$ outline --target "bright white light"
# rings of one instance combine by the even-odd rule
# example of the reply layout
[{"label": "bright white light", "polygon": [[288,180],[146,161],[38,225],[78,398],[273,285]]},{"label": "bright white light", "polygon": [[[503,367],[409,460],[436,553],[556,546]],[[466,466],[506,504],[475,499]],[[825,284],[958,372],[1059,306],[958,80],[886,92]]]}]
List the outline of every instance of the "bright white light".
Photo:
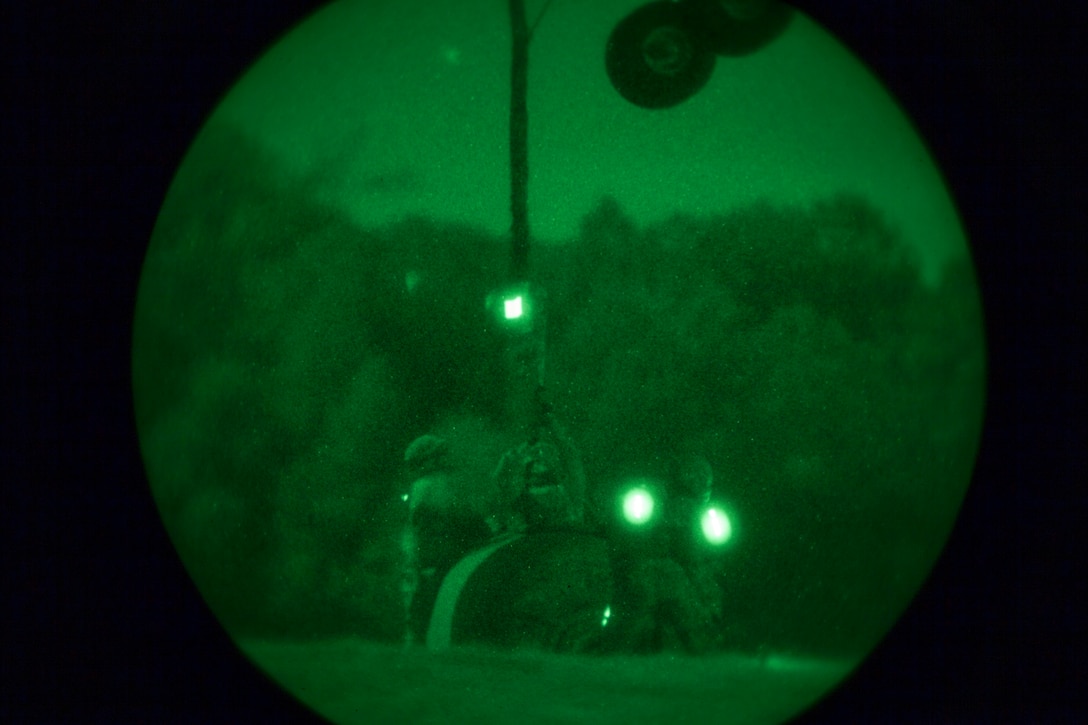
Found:
[{"label": "bright white light", "polygon": [[603,615],[601,623],[602,627],[606,626],[610,617],[611,613],[610,606],[606,606]]},{"label": "bright white light", "polygon": [[732,525],[727,515],[722,509],[715,507],[710,507],[703,514],[701,520],[702,531],[708,542],[715,544],[722,544],[729,540],[732,534]]},{"label": "bright white light", "polygon": [[504,314],[506,319],[511,320],[520,318],[523,314],[523,297],[519,295],[511,299],[504,300]]},{"label": "bright white light", "polygon": [[628,522],[638,525],[642,524],[649,520],[653,513],[654,507],[654,499],[648,490],[642,487],[630,489],[625,495],[623,501],[623,513]]}]

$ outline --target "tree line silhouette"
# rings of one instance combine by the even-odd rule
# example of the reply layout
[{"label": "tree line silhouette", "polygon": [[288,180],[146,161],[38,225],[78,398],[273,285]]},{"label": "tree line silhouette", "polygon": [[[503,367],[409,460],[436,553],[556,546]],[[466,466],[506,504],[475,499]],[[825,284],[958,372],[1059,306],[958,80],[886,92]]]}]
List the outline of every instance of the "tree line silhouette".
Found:
[{"label": "tree line silhouette", "polygon": [[[835,196],[806,208],[763,203],[701,218],[680,215],[646,227],[635,224],[616,200],[605,197],[587,214],[575,238],[533,248],[533,282],[548,291],[548,388],[555,410],[582,451],[593,501],[604,502],[627,475],[665,475],[671,457],[688,450],[704,454],[716,471],[715,492],[735,513],[738,534],[721,563],[729,644],[749,649],[768,644],[822,651],[856,652],[875,643],[926,574],[952,522],[973,461],[983,390],[981,318],[969,259],[952,260],[936,285],[922,284],[918,256],[862,197]],[[135,318],[133,370],[137,420],[153,493],[182,559],[217,615],[236,636],[299,636],[349,633],[390,641],[400,635],[397,542],[402,515],[400,459],[407,443],[424,432],[443,432],[478,485],[515,433],[502,427],[504,327],[484,302],[505,282],[510,241],[480,228],[417,216],[366,229],[318,198],[319,178],[293,176],[244,134],[223,123],[209,123],[171,188],[147,255]]]}]

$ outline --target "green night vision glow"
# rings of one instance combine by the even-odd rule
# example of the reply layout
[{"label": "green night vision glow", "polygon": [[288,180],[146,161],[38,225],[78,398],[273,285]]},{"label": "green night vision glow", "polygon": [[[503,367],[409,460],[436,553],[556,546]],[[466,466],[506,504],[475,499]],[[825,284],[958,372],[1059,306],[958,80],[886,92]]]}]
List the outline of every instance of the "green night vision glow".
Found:
[{"label": "green night vision glow", "polygon": [[979,290],[967,240],[942,175],[898,103],[856,57],[806,14],[773,0],[340,0],[315,13],[266,52],[211,112],[176,173],[154,228],[135,299],[132,348],[134,412],[151,493],[181,560],[211,610],[252,662],[331,722],[504,722],[512,712],[537,722],[652,723],[661,713],[768,725],[795,717],[848,676],[894,626],[942,552],[969,483],[981,430],[986,364]]}]

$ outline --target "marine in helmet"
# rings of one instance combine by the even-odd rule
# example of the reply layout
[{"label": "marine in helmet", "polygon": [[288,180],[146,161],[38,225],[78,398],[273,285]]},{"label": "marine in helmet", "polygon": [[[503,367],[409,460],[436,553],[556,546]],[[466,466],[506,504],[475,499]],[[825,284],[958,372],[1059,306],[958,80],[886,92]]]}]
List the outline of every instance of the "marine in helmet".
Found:
[{"label": "marine in helmet", "polygon": [[497,533],[510,532],[528,532],[580,527],[583,521],[584,474],[579,453],[549,410],[543,416],[542,435],[536,440],[523,443],[503,455],[493,475],[497,497],[494,513],[491,518],[492,527]]},{"label": "marine in helmet", "polygon": [[669,555],[682,569],[690,585],[693,596],[697,625],[703,636],[713,637],[721,630],[722,592],[719,580],[721,548],[708,543],[702,531],[702,517],[710,504],[714,479],[712,466],[703,456],[696,454],[683,454],[674,459],[670,479],[670,502],[664,521]]},{"label": "marine in helmet", "polygon": [[465,475],[453,464],[448,441],[437,436],[425,435],[413,440],[404,453],[404,467],[407,490],[403,497],[407,504],[406,522],[402,536],[402,551],[405,565],[402,590],[406,615],[406,639],[409,643],[422,642],[438,590],[444,576],[464,555],[486,542],[492,533],[483,516],[459,495],[458,477]]},{"label": "marine in helmet", "polygon": [[712,548],[704,545],[698,529],[701,515],[710,501],[713,474],[709,463],[701,456],[682,456],[674,460],[668,477],[654,486],[644,482],[640,487],[651,487],[656,509],[660,512],[633,527],[614,523],[609,535],[612,581],[612,601],[599,644],[600,651],[646,654],[675,650],[697,655],[712,650],[719,640],[721,603]]}]

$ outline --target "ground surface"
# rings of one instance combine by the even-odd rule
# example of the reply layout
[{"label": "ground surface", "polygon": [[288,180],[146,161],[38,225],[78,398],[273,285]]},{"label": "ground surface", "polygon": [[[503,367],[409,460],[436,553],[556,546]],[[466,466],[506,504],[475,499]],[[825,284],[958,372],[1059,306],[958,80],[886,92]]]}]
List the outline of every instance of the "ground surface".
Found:
[{"label": "ground surface", "polygon": [[438,652],[374,644],[350,638],[312,642],[253,641],[240,642],[247,655],[285,688],[317,712],[336,723],[546,723],[616,723],[712,722],[738,725],[782,723],[821,696],[848,673],[852,663],[773,655],[761,658],[738,655],[694,659],[667,655],[625,658],[564,657],[534,653],[506,653],[461,649]]}]

